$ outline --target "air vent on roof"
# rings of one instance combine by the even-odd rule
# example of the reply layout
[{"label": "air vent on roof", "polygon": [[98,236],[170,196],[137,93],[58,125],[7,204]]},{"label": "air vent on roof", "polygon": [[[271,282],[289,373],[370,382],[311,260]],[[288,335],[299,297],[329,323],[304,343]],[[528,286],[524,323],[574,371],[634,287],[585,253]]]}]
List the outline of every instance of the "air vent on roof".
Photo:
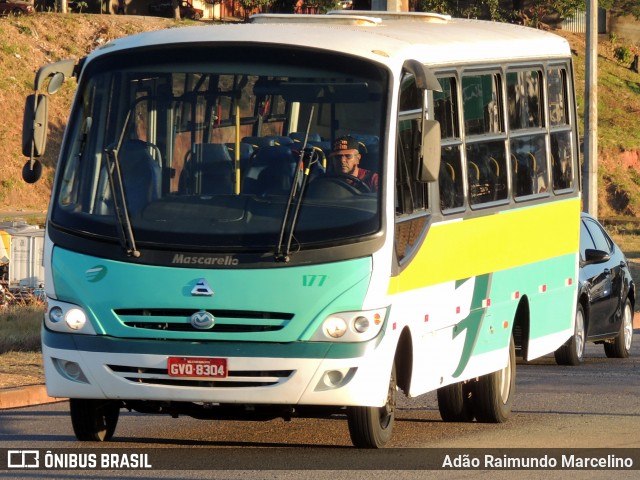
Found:
[{"label": "air vent on roof", "polygon": [[381,19],[371,16],[366,15],[367,12],[362,12],[358,15],[346,15],[334,14],[330,15],[312,14],[308,15],[304,14],[257,14],[250,16],[250,23],[299,23],[303,24],[316,23],[332,24],[374,26],[381,23]]},{"label": "air vent on roof", "polygon": [[332,10],[326,14],[332,16],[337,15],[348,16],[352,15],[357,16],[369,16],[379,18],[383,20],[400,20],[411,21],[430,22],[445,23],[451,20],[451,16],[442,14],[427,12],[403,12],[381,11],[369,11],[347,10]]}]

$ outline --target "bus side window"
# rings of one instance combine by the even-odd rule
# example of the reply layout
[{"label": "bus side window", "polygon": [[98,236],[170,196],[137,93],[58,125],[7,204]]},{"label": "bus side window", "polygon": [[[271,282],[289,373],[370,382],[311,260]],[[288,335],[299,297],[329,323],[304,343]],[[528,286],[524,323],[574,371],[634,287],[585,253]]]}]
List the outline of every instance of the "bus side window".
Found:
[{"label": "bus side window", "polygon": [[[505,200],[508,194],[507,183],[507,166],[505,141],[506,135],[502,112],[501,76],[497,73],[482,73],[463,77],[462,82],[464,121],[464,126],[467,139],[465,146],[469,204],[473,206],[492,202]],[[491,136],[492,140],[487,140],[486,136]]]},{"label": "bus side window", "polygon": [[416,166],[421,150],[421,124],[423,116],[424,100],[424,92],[416,86],[415,77],[411,74],[405,73],[401,82],[399,103],[398,128],[396,152],[396,211],[395,234],[396,253],[399,262],[411,255],[417,249],[424,234],[429,212],[428,195],[428,184],[420,182],[415,179]]},{"label": "bus side window", "polygon": [[456,81],[454,77],[445,77],[437,79],[441,86],[442,92],[433,92],[434,115],[441,127],[441,163],[439,181],[440,206],[442,211],[457,209],[464,206],[464,178],[462,169],[460,129],[456,91]]},{"label": "bus side window", "polygon": [[467,153],[468,168],[469,196],[471,204],[477,204],[490,202],[498,200],[504,200],[507,196],[507,173],[504,141],[491,141],[493,142],[472,143],[468,144],[466,149]]},{"label": "bus side window", "polygon": [[552,166],[551,171],[553,191],[566,190],[570,191],[574,188],[573,151],[571,129],[569,123],[566,72],[564,68],[550,68],[547,72],[547,89],[550,131],[550,150]]},{"label": "bus side window", "polygon": [[542,86],[542,71],[533,69],[510,71],[507,75],[507,100],[511,137],[510,148],[512,164],[512,182],[515,198],[544,193],[548,191],[548,158],[545,140],[545,127],[543,107]]},{"label": "bus side window", "polygon": [[554,191],[568,189],[573,189],[573,183],[572,160],[571,131],[551,133],[552,176]]}]

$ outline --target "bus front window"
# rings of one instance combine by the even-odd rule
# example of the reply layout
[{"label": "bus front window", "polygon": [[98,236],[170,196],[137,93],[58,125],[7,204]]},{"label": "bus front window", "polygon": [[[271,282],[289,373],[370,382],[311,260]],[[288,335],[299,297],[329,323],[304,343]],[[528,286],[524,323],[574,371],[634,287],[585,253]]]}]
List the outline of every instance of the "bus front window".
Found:
[{"label": "bus front window", "polygon": [[[215,52],[183,47],[176,51],[161,51],[123,58],[109,56],[88,65],[82,76],[79,99],[72,114],[52,211],[53,224],[72,231],[108,238],[116,237],[124,217],[139,243],[179,247],[263,251],[275,248],[282,233],[284,213],[292,190],[297,201],[293,240],[297,249],[354,242],[378,232],[381,226],[378,192],[364,192],[351,188],[337,189],[325,179],[329,174],[327,162],[334,140],[347,134],[358,140],[363,168],[374,171],[383,185],[379,154],[384,126],[386,71],[369,63],[310,51],[301,56],[286,50],[257,48],[249,54],[230,47]],[[126,215],[118,215],[118,198]],[[216,58],[215,62],[204,62],[204,58]],[[298,175],[302,163],[305,175]]]}]

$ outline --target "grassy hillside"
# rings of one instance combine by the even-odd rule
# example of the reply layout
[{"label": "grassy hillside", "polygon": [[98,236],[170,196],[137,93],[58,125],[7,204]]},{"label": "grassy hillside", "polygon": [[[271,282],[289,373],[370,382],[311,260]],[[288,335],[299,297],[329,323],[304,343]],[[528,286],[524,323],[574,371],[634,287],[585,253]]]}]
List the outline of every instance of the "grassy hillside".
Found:
[{"label": "grassy hillside", "polygon": [[[620,42],[613,43],[607,40],[601,40],[599,45],[598,66],[598,144],[600,152],[599,157],[599,217],[625,216],[640,217],[640,127],[638,123],[638,115],[640,111],[640,75],[629,68],[629,64],[622,63],[616,59],[615,52],[616,47],[633,47]],[[578,106],[581,123],[584,107],[584,36],[565,33],[574,50]]]},{"label": "grassy hillside", "polygon": [[48,205],[55,163],[76,82],[66,82],[62,89],[49,104],[49,140],[46,152],[42,160],[44,166],[42,180],[29,186],[22,181],[21,172],[26,159],[21,155],[22,115],[25,97],[32,91],[35,73],[41,65],[67,58],[80,58],[99,46],[115,38],[146,31],[185,25],[196,25],[192,22],[177,22],[165,18],[105,15],[38,13],[32,16],[0,18],[0,163],[0,211],[24,210],[33,211],[45,211]]},{"label": "grassy hillside", "polygon": [[[56,159],[74,88],[74,82],[67,82],[50,104],[49,143],[43,161],[44,168],[43,179],[34,185],[27,185],[20,178],[25,159],[21,154],[22,115],[24,98],[31,91],[34,74],[42,64],[70,57],[78,58],[114,38],[139,32],[185,25],[198,25],[193,22],[175,22],[169,19],[129,16],[39,13],[33,16],[16,18],[10,17],[0,18],[0,165],[0,211],[14,210],[45,211],[47,207]],[[600,43],[599,70],[599,87],[600,211],[601,216],[638,216],[640,212],[640,128],[636,127],[640,106],[640,76],[615,59],[614,48],[623,44],[612,45],[608,40]],[[574,48],[580,116],[584,105],[584,36],[559,32],[568,38]]]}]

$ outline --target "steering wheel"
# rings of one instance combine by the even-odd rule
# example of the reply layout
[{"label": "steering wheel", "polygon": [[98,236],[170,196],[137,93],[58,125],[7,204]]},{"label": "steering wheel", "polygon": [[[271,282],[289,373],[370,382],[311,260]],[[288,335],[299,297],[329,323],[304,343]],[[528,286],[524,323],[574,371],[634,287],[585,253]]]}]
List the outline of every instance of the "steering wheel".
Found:
[{"label": "steering wheel", "polygon": [[325,177],[336,178],[341,180],[348,185],[352,187],[357,191],[361,193],[371,193],[371,188],[361,179],[353,175],[345,173],[339,172],[337,173],[332,173],[325,175]]}]

